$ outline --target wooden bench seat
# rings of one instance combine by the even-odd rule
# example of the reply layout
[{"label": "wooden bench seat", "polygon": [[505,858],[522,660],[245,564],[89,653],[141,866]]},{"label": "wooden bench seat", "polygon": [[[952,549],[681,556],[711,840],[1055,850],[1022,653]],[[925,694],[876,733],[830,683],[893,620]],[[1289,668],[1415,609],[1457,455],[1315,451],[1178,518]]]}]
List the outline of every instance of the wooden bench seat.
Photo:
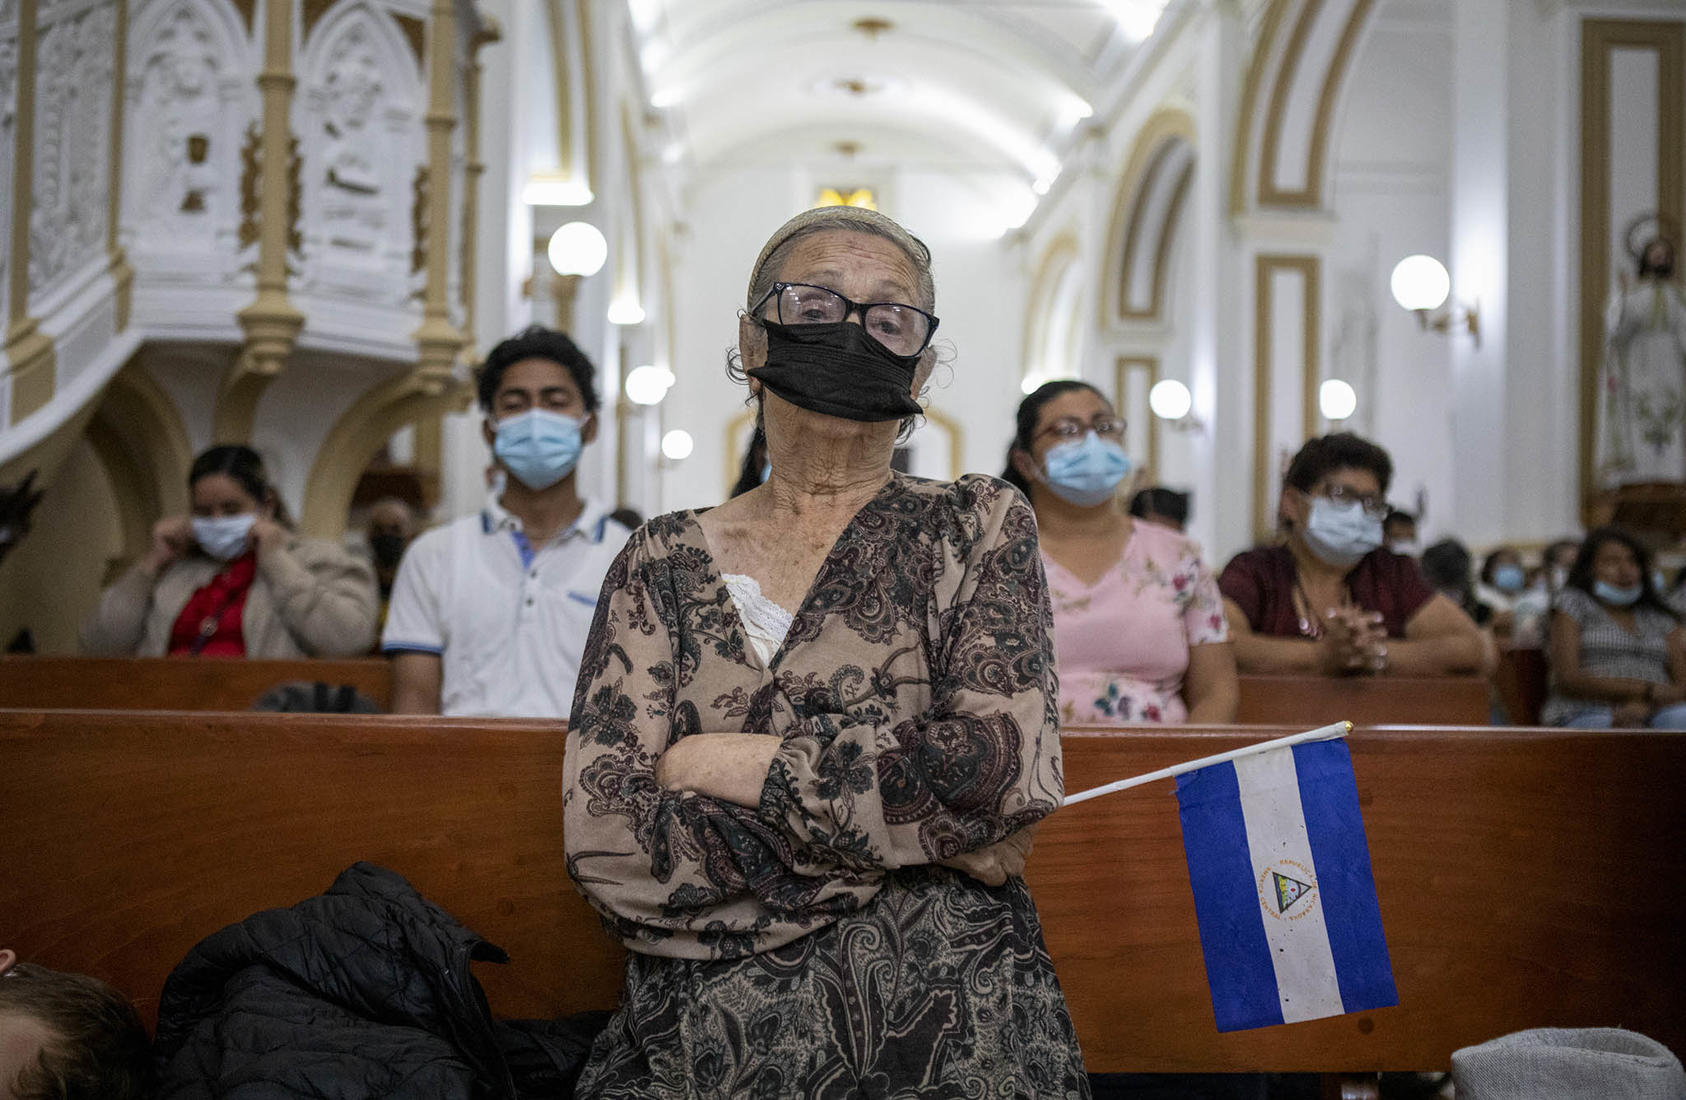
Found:
[{"label": "wooden bench seat", "polygon": [[[1214,1031],[1170,782],[1063,809],[1041,825],[1028,876],[1091,1071],[1337,1071],[1446,1068],[1453,1048],[1531,1025],[1622,1025],[1686,1050],[1686,734],[1456,728],[1360,730],[1351,741],[1401,1007],[1229,1036]],[[559,723],[388,717],[0,711],[0,930],[25,959],[104,976],[138,997],[150,1016],[166,973],[203,936],[260,909],[291,904],[325,888],[346,864],[365,858],[395,869],[471,928],[510,951],[511,965],[477,967],[495,1010],[506,1016],[554,1015],[615,1004],[623,957],[565,878],[559,802],[564,731]],[[1070,791],[1287,731],[1135,728],[1124,733],[1072,730],[1063,738]]]},{"label": "wooden bench seat", "polygon": [[1490,689],[1487,679],[1477,676],[1416,677],[1393,676],[1362,676],[1340,677],[1271,675],[1242,675],[1236,723],[1244,725],[1292,725],[1311,728],[1346,719],[1360,725],[1429,725],[1486,726],[1490,719]]},{"label": "wooden bench seat", "polygon": [[391,704],[391,662],[377,658],[321,660],[254,660],[215,658],[115,658],[0,656],[0,708],[35,709],[61,708],[128,710],[246,711],[275,685],[296,681],[350,684],[384,709]]}]

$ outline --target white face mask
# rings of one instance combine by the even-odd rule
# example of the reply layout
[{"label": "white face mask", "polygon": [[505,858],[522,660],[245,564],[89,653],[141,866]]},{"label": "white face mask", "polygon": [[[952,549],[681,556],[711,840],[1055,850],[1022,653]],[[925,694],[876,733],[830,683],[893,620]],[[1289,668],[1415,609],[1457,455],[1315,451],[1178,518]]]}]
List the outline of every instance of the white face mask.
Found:
[{"label": "white face mask", "polygon": [[1344,567],[1353,565],[1382,544],[1382,520],[1366,512],[1357,500],[1339,503],[1325,497],[1313,497],[1304,535],[1308,546],[1318,558],[1333,566]]},{"label": "white face mask", "polygon": [[250,531],[256,519],[255,513],[244,513],[238,515],[218,517],[192,517],[191,524],[195,541],[209,556],[221,561],[230,561],[239,556],[246,550]]},{"label": "white face mask", "polygon": [[1406,556],[1415,557],[1420,554],[1420,543],[1414,539],[1396,539],[1388,544],[1388,549],[1393,553]]}]

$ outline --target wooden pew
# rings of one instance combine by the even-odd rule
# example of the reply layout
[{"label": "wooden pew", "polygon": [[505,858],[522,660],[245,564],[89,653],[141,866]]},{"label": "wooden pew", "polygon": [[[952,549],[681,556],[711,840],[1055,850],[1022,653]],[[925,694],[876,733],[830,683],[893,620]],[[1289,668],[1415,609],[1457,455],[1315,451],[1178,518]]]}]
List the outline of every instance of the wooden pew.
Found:
[{"label": "wooden pew", "polygon": [[112,658],[0,656],[0,708],[227,711],[247,711],[259,697],[278,684],[295,681],[351,685],[384,708],[391,704],[391,663],[379,658],[320,660],[246,660],[215,658]]},{"label": "wooden pew", "polygon": [[1494,690],[1504,711],[1506,723],[1514,725],[1538,725],[1544,703],[1549,693],[1549,661],[1543,648],[1501,647],[1499,662],[1493,674]]},{"label": "wooden pew", "polygon": [[1345,719],[1361,725],[1433,725],[1486,726],[1490,720],[1489,681],[1479,676],[1416,677],[1384,676],[1325,677],[1321,676],[1245,675],[1241,676],[1237,721],[1241,725],[1288,725],[1314,727]]},{"label": "wooden pew", "polygon": [[[1686,1051],[1686,742],[1686,734],[1456,728],[1360,730],[1351,741],[1401,1007],[1253,1032],[1218,1035],[1212,1021],[1171,783],[1106,797],[1057,813],[1040,827],[1028,875],[1090,1070],[1128,1072],[1444,1069],[1454,1048],[1527,1026],[1623,1025]],[[149,1016],[166,973],[198,939],[259,909],[290,904],[325,888],[341,868],[360,857],[394,868],[470,927],[511,952],[511,965],[476,967],[502,1016],[552,1015],[615,1005],[623,956],[565,879],[559,803],[563,734],[559,723],[378,717],[0,711],[0,930],[25,959],[101,975],[141,998]],[[1127,732],[1069,731],[1063,742],[1070,791],[1288,731],[1136,728]]]}]

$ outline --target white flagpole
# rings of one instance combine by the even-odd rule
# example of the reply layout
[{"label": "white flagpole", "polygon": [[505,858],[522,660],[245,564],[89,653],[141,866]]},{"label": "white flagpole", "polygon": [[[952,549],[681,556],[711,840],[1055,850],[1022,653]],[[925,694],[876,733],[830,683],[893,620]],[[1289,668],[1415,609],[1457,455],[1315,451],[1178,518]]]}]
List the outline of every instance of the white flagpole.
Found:
[{"label": "white flagpole", "polygon": [[1097,797],[1262,752],[1308,742],[1334,739],[1347,736],[1353,729],[1351,721],[1343,721],[1309,731],[1278,738],[1186,762],[1134,777],[1113,782],[1065,797],[1062,806],[1068,806]]}]

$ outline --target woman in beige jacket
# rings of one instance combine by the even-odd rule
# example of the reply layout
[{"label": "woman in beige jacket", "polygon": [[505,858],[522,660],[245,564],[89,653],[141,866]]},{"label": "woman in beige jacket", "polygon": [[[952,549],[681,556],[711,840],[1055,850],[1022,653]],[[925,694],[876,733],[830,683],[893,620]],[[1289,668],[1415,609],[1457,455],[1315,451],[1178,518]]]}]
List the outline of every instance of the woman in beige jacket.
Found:
[{"label": "woman in beige jacket", "polygon": [[113,656],[221,656],[266,659],[349,656],[367,653],[373,641],[378,600],[371,567],[332,542],[301,539],[287,528],[280,499],[266,478],[258,455],[247,446],[225,445],[212,448],[195,459],[189,478],[193,515],[166,518],[155,525],[150,553],[103,593],[98,606],[83,624],[80,637],[85,653]]}]

